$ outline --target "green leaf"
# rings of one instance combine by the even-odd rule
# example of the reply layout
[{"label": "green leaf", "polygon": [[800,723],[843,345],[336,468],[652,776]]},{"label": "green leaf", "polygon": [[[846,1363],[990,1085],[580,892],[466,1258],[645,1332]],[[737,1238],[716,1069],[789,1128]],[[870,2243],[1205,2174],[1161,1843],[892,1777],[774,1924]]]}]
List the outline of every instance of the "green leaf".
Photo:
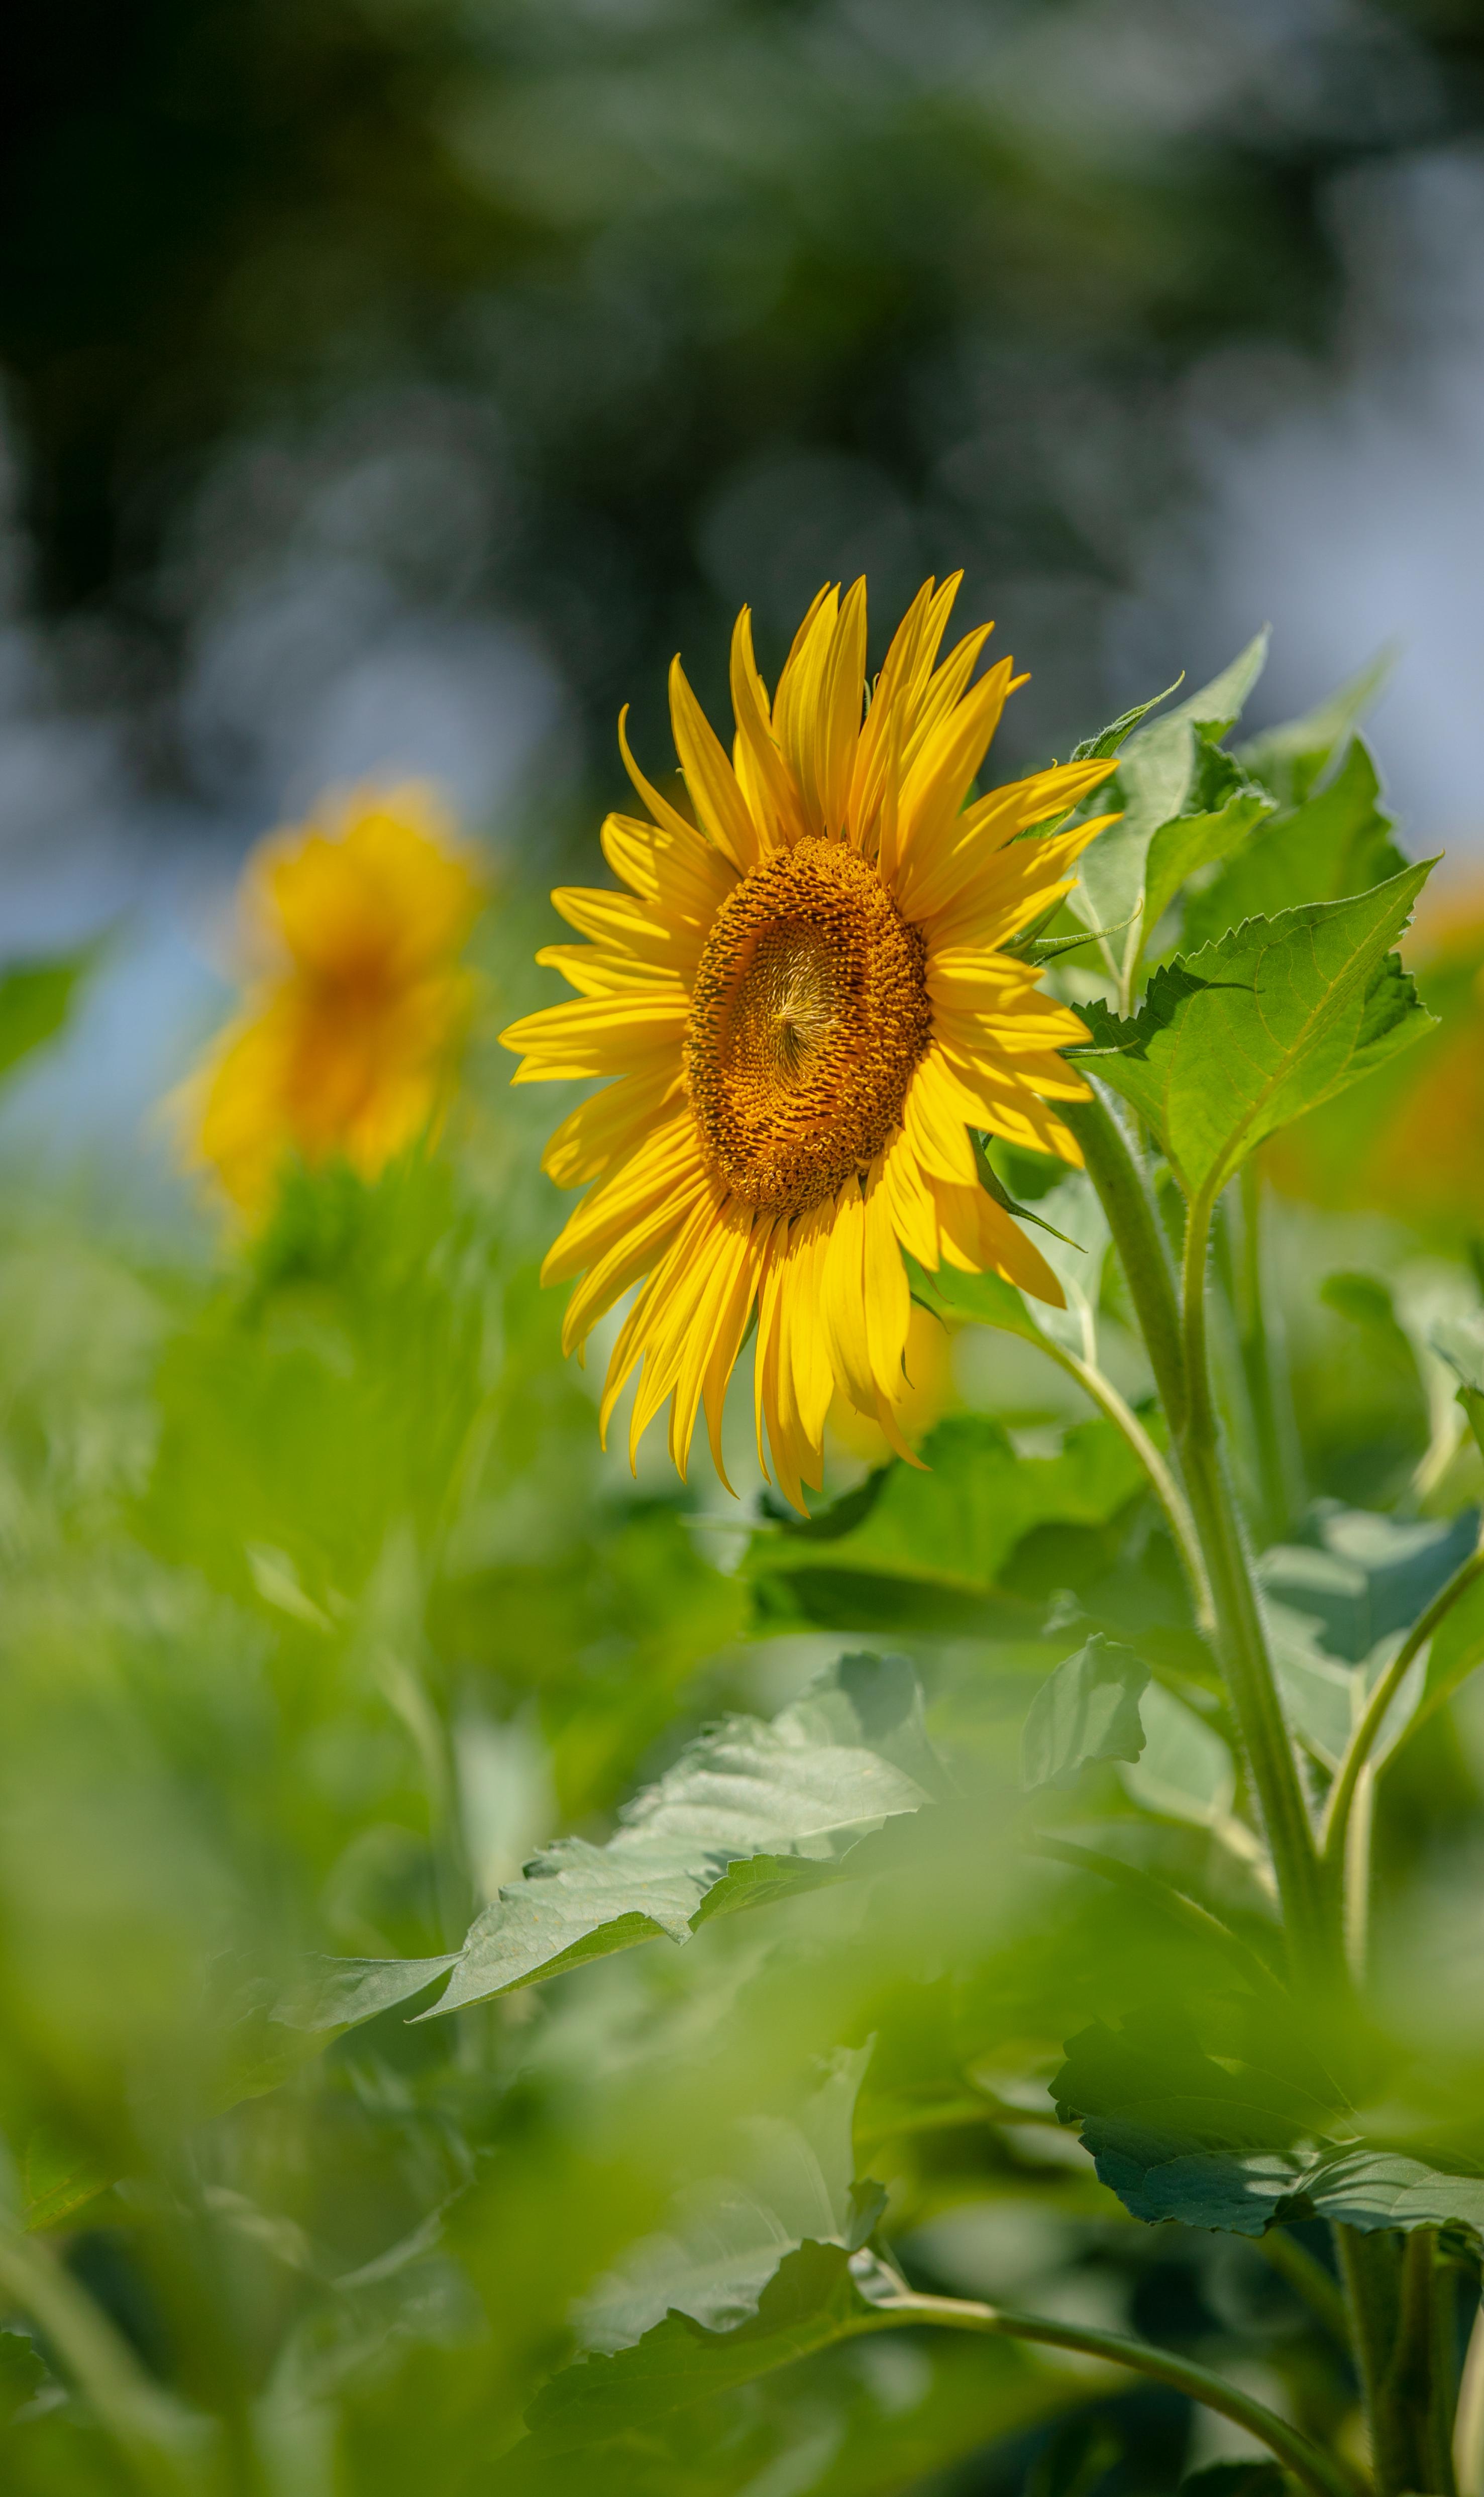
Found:
[{"label": "green leaf", "polygon": [[70,1017],[78,989],[97,959],[97,947],[89,946],[72,954],[18,965],[0,973],[0,1077],[63,1029]]},{"label": "green leaf", "polygon": [[1130,1650],[1094,1631],[1082,1648],[1059,1663],[1034,1695],[1022,1734],[1021,1784],[1028,1791],[1047,1785],[1073,1787],[1085,1763],[1116,1759],[1135,1762],[1146,1745],[1138,1702],[1150,1680],[1149,1667]]},{"label": "green leaf", "polygon": [[1233,2460],[1211,2465],[1183,2480],[1177,2497],[1285,2497],[1289,2483],[1283,2471],[1276,2464],[1259,2460]]},{"label": "green leaf", "polygon": [[94,2159],[64,2138],[51,2124],[38,2124],[27,2135],[18,2165],[21,2195],[20,2224],[28,2232],[55,2228],[109,2188],[115,2178],[99,2166]]},{"label": "green leaf", "polygon": [[1088,1009],[1098,1072],[1156,1132],[1185,1195],[1215,1197],[1263,1137],[1337,1093],[1430,1024],[1403,979],[1400,989],[1385,960],[1430,869],[1426,863],[1357,898],[1334,903],[1310,903],[1245,927],[1157,971],[1136,1020],[1122,1024],[1105,1010]]},{"label": "green leaf", "polygon": [[1145,1473],[1121,1432],[1101,1418],[1072,1427],[1058,1456],[1018,1456],[1002,1428],[982,1413],[953,1413],[924,1440],[925,1466],[884,1466],[876,1497],[848,1533],[826,1541],[786,1525],[753,1538],[744,1565],[759,1589],[771,1587],[777,1622],[787,1618],[783,1585],[811,1569],[822,1582],[830,1572],[869,1579],[889,1601],[895,1580],[899,1599],[915,1605],[945,1597],[941,1621],[972,1621],[975,1606],[990,1596],[1017,1544],[1039,1526],[1103,1526],[1143,1486]]},{"label": "green leaf", "polygon": [[856,2100],[872,2049],[837,2050],[829,2070],[792,2116],[755,2116],[739,2125],[735,2172],[707,2178],[679,2196],[671,2227],[635,2246],[584,2299],[578,2320],[585,2347],[610,2353],[633,2345],[671,2313],[682,2314],[710,2331],[729,2330],[754,2317],[760,2297],[785,2257],[806,2243],[837,2246],[851,2254],[863,2245],[885,2206],[881,2188],[854,2183],[853,2121]]},{"label": "green leaf", "polygon": [[1241,718],[1247,699],[1265,667],[1270,639],[1269,629],[1264,626],[1221,672],[1166,716],[1166,720],[1187,720],[1218,740]]},{"label": "green leaf", "polygon": [[1451,2175],[1414,2158],[1388,2150],[1360,2148],[1326,2162],[1307,2180],[1306,2196],[1316,2216],[1365,2231],[1455,2226],[1467,2229],[1478,2244],[1484,2244],[1484,2174]]},{"label": "green leaf", "polygon": [[1111,757],[1152,711],[1177,690],[1182,679],[1178,679],[1164,692],[1131,708],[1094,737],[1080,743],[1074,747],[1070,760],[1074,762]]},{"label": "green leaf", "polygon": [[1259,2026],[1255,2006],[1222,2006],[1226,2021],[1217,2055],[1207,2051],[1188,2016],[1174,2006],[1128,2020],[1117,2031],[1098,2021],[1068,2042],[1065,2063],[1050,2086],[1061,2120],[1078,2122],[1100,2178],[1137,2218],[1259,2235],[1306,2180],[1319,2160],[1313,2140],[1334,2122],[1336,2101],[1326,2075]]},{"label": "green leaf", "polygon": [[281,2025],[302,2032],[339,2034],[416,1998],[457,1964],[457,1952],[432,1958],[398,1960],[342,1959],[320,1955],[309,1961],[300,1987],[273,2008],[272,2018]]},{"label": "green leaf", "polygon": [[1369,1658],[1379,1641],[1409,1627],[1475,1546],[1478,1512],[1468,1508],[1450,1521],[1399,1519],[1332,1502],[1317,1503],[1313,1516],[1314,1543],[1273,1546],[1260,1557],[1258,1572],[1266,1593],[1295,1613],[1310,1616],[1330,1654],[1358,1664]]},{"label": "green leaf", "polygon": [[1433,1348],[1458,1379],[1457,1400],[1466,1415],[1478,1446],[1484,1452],[1484,1317],[1476,1313],[1467,1318],[1439,1321],[1434,1328],[1430,1339]]},{"label": "green leaf", "polygon": [[1267,784],[1285,805],[1294,805],[1305,800],[1338,748],[1375,701],[1394,664],[1395,650],[1387,648],[1308,714],[1260,733],[1238,749],[1238,761]]},{"label": "green leaf", "polygon": [[1340,773],[1323,791],[1259,826],[1212,882],[1187,898],[1182,935],[1183,949],[1192,951],[1254,917],[1274,917],[1287,908],[1315,901],[1337,901],[1366,891],[1402,871],[1408,863],[1391,838],[1391,819],[1378,807],[1379,784],[1373,761],[1358,741],[1349,749]]},{"label": "green leaf", "polygon": [[710,1916],[757,1904],[831,1878],[866,1839],[896,1815],[911,1814],[945,1791],[942,1771],[924,1731],[920,1690],[903,1659],[862,1655],[840,1659],[771,1724],[747,1717],[730,1717],[689,1745],[664,1778],[626,1808],[616,1835],[602,1848],[573,1836],[541,1852],[475,1921],[433,2017],[661,1935],[681,1944]]},{"label": "green leaf", "polygon": [[1151,943],[1161,919],[1189,878],[1203,869],[1227,859],[1273,811],[1273,803],[1262,791],[1247,791],[1234,797],[1216,811],[1181,815],[1159,827],[1149,847],[1142,926],[1144,946]]},{"label": "green leaf", "polygon": [[28,2334],[13,2328],[0,2329],[0,2422],[7,2423],[48,2383],[48,2368]]},{"label": "green leaf", "polygon": [[1205,1827],[1223,1825],[1230,1819],[1236,1786],[1235,1767],[1228,1745],[1203,1719],[1160,1684],[1151,1683],[1141,1697],[1140,1714],[1146,1740],[1141,1754],[1120,1771],[1126,1792],[1146,1811]]},{"label": "green leaf", "polygon": [[760,2296],[754,2321],[732,2331],[710,2331],[682,2313],[672,2313],[630,2349],[582,2360],[551,2380],[531,2405],[525,2418],[541,2451],[561,2451],[647,2424],[684,2406],[748,2383],[848,2337],[881,2328],[894,2320],[869,2304],[859,2292],[843,2247],[809,2243],[785,2257]]}]

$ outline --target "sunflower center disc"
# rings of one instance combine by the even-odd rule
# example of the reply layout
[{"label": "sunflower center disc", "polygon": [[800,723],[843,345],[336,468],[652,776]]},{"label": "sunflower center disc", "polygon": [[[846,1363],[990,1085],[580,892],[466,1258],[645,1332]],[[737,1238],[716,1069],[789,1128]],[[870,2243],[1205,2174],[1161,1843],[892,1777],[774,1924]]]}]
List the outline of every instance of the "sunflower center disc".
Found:
[{"label": "sunflower center disc", "polygon": [[686,1089],[712,1170],[741,1200],[760,1210],[795,1216],[825,1200],[882,1150],[900,1115],[908,1082],[931,1036],[925,938],[902,919],[872,866],[842,841],[807,838],[744,878],[717,911],[696,976],[685,1048]]}]

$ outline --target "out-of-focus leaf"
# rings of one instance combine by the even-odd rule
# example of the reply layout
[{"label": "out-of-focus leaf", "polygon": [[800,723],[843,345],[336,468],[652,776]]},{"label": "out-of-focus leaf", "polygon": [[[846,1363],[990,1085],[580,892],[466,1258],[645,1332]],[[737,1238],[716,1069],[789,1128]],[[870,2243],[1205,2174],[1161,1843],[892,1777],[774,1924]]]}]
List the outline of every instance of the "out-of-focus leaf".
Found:
[{"label": "out-of-focus leaf", "polygon": [[1138,1017],[1126,1023],[1096,1007],[1087,1010],[1098,1072],[1156,1132],[1185,1194],[1215,1196],[1263,1137],[1337,1093],[1429,1025],[1404,978],[1400,991],[1385,960],[1430,869],[1427,863],[1352,901],[1300,906],[1271,921],[1257,920],[1156,972]]},{"label": "out-of-focus leaf", "polygon": [[47,2363],[29,2337],[19,2330],[0,2329],[0,2421],[7,2421],[39,2392],[49,2379]]},{"label": "out-of-focus leaf", "polygon": [[1094,1631],[1081,1649],[1060,1662],[1034,1695],[1022,1734],[1021,1783],[1028,1791],[1047,1785],[1073,1787],[1085,1764],[1111,1759],[1136,1762],[1147,1741],[1138,1704],[1150,1678],[1148,1666],[1130,1650]]},{"label": "out-of-focus leaf", "polygon": [[1261,732],[1237,749],[1239,762],[1268,784],[1285,805],[1297,805],[1306,799],[1342,743],[1350,735],[1377,697],[1394,664],[1395,650],[1387,648],[1308,713]]},{"label": "out-of-focus leaf", "polygon": [[856,2098],[871,2052],[868,2047],[835,2054],[833,2067],[793,2116],[757,2116],[741,2123],[735,2172],[706,2179],[680,2196],[668,2229],[641,2242],[584,2298],[578,2322],[586,2348],[609,2353],[633,2345],[671,2313],[682,2314],[710,2331],[729,2330],[754,2316],[760,2296],[785,2257],[807,2242],[857,2251],[878,2219],[885,2200],[880,2189],[855,2183],[852,2131]]},{"label": "out-of-focus leaf", "polygon": [[1271,918],[1291,907],[1313,901],[1333,901],[1367,891],[1403,870],[1407,862],[1391,838],[1391,820],[1378,806],[1379,786],[1373,762],[1362,743],[1352,745],[1340,772],[1323,790],[1259,827],[1209,884],[1188,897],[1183,923],[1182,948],[1188,952],[1255,917]]},{"label": "out-of-focus leaf", "polygon": [[1124,2459],[1123,2438],[1104,2419],[1083,2418],[1067,2421],[1043,2451],[1026,2481],[1025,2497],[1089,2497],[1114,2466]]},{"label": "out-of-focus leaf", "polygon": [[20,964],[0,971],[0,1078],[64,1028],[70,1017],[79,986],[95,963],[97,948],[88,947],[68,955]]},{"label": "out-of-focus leaf", "polygon": [[1484,1452],[1484,1319],[1477,1315],[1468,1318],[1439,1321],[1432,1331],[1431,1345],[1458,1379],[1457,1401],[1463,1408],[1479,1448]]},{"label": "out-of-focus leaf", "polygon": [[114,2179],[98,2167],[96,2161],[63,2138],[51,2125],[34,2125],[25,2141],[18,2164],[22,2201],[19,2220],[28,2232],[60,2227],[76,2212],[108,2189]]},{"label": "out-of-focus leaf", "polygon": [[457,1964],[457,1952],[432,1958],[402,1960],[343,1960],[321,1956],[308,1964],[301,1987],[275,2007],[272,2016],[278,2023],[297,2030],[336,2034],[361,2024],[417,1997]]},{"label": "out-of-focus leaf", "polygon": [[1314,1544],[1275,1545],[1262,1555],[1257,1567],[1265,1590],[1281,1604],[1313,1620],[1325,1646],[1336,1656],[1359,1664],[1388,1634],[1408,1628],[1475,1546],[1479,1514],[1468,1508],[1450,1521],[1400,1519],[1323,1501],[1313,1510]]},{"label": "out-of-focus leaf", "polygon": [[476,1920],[434,2012],[439,2015],[658,1936],[684,1944],[705,1920],[830,1879],[868,1836],[896,1815],[913,1813],[944,1791],[942,1772],[923,1728],[921,1693],[910,1665],[898,1657],[852,1656],[839,1659],[773,1723],[733,1716],[693,1742],[662,1780],[627,1807],[616,1836],[604,1847],[572,1837],[540,1853]]},{"label": "out-of-focus leaf", "polygon": [[851,2257],[840,2246],[809,2243],[785,2256],[760,2296],[753,2321],[732,2331],[712,2332],[681,2313],[672,2313],[629,2349],[582,2360],[552,2379],[527,2411],[527,2422],[543,2450],[556,2451],[601,2440],[658,2418],[685,2405],[747,2383],[844,2338],[882,2328],[893,2321],[862,2296],[851,2274]]},{"label": "out-of-focus leaf", "polygon": [[1182,2481],[1178,2497],[1284,2497],[1288,2484],[1284,2473],[1278,2465],[1258,2460],[1235,2460],[1210,2465]]},{"label": "out-of-focus leaf", "polygon": [[1148,1811],[1209,1827],[1225,1822],[1230,1817],[1236,1783],[1232,1755],[1223,1739],[1189,1707],[1158,1683],[1150,1683],[1138,1705],[1146,1740],[1141,1755],[1120,1769],[1128,1794]]}]

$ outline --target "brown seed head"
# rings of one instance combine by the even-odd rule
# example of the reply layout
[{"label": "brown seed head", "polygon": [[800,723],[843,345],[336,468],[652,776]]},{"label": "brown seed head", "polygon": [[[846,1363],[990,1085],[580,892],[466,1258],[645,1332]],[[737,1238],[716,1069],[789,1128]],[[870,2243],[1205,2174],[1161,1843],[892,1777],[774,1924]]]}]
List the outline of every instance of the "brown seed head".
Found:
[{"label": "brown seed head", "polygon": [[809,837],[743,878],[717,911],[696,976],[685,1048],[685,1085],[710,1167],[738,1198],[760,1211],[795,1216],[823,1201],[882,1150],[900,1116],[908,1082],[931,1036],[924,935],[904,921],[871,865],[843,841]]}]

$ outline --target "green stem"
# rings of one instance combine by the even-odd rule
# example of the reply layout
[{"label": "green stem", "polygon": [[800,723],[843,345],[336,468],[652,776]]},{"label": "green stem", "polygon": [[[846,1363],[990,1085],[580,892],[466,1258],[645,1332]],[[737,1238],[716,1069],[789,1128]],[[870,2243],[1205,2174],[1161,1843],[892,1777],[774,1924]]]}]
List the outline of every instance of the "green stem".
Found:
[{"label": "green stem", "polygon": [[1357,1782],[1381,1731],[1386,1717],[1415,1659],[1458,1598],[1484,1573],[1484,1539],[1477,1549],[1465,1561],[1421,1616],[1373,1689],[1341,1762],[1326,1806],[1319,1846],[1327,1866],[1333,1870],[1343,1865],[1348,1822],[1353,1807]]},{"label": "green stem", "polygon": [[1186,1576],[1199,1627],[1208,1633],[1214,1627],[1212,1596],[1190,1510],[1168,1465],[1133,1410],[1101,1370],[1042,1334],[1043,1349],[1077,1382],[1120,1431],[1145,1470]]},{"label": "green stem", "polygon": [[1484,2497],[1484,2302],[1479,2304],[1469,2338],[1459,2387],[1453,2436],[1452,2456],[1460,2497]]},{"label": "green stem", "polygon": [[181,2441],[185,2420],[141,2368],[132,2352],[95,2303],[44,2244],[0,2222],[0,2288],[41,2328],[102,2428],[122,2451],[144,2497],[185,2497],[201,2483]]},{"label": "green stem", "polygon": [[1247,1160],[1241,1172],[1242,1246],[1236,1294],[1240,1351],[1252,1426],[1253,1447],[1260,1497],[1262,1536],[1266,1544],[1282,1540],[1296,1507],[1288,1436],[1284,1432],[1274,1354],[1273,1332],[1266,1301],[1262,1248],[1262,1184],[1255,1159]]},{"label": "green stem", "polygon": [[1377,2412],[1371,2421],[1377,2475],[1383,2491],[1430,2491],[1430,2497],[1453,2497],[1452,2460],[1445,2436],[1434,2434],[1438,2416],[1436,2232],[1420,2228],[1408,2234],[1402,2254],[1395,2337],[1377,2389]]},{"label": "green stem", "polygon": [[1401,2257],[1395,2237],[1384,2231],[1364,2232],[1341,2225],[1332,2231],[1350,2324],[1350,2342],[1360,2380],[1378,2497],[1401,2497],[1416,2485],[1409,2473],[1410,2442],[1388,2401],[1388,2375],[1401,2339],[1403,2304]]},{"label": "green stem", "polygon": [[1260,2403],[1201,2365],[1151,2345],[1121,2335],[1061,2323],[974,2301],[919,2294],[903,2288],[900,2294],[879,2301],[878,2311],[898,2319],[1026,2341],[1102,2358],[1165,2385],[1232,2421],[1264,2444],[1312,2497],[1356,2497],[1357,2481],[1339,2461],[1321,2451],[1310,2439]]},{"label": "green stem", "polygon": [[1108,1218],[1172,1438],[1178,1445],[1184,1426],[1186,1396],[1178,1304],[1168,1251],[1155,1211],[1123,1131],[1095,1085],[1089,1100],[1059,1104],[1059,1111],[1083,1151],[1086,1166]]},{"label": "green stem", "polygon": [[1188,1209],[1183,1294],[1184,1369],[1188,1403],[1181,1448],[1185,1487],[1209,1569],[1217,1621],[1217,1646],[1272,1856],[1296,1968],[1310,1979],[1330,1986],[1338,1958],[1312,1830],[1278,1691],[1242,1528],[1222,1459],[1212,1389],[1207,1347],[1207,1256],[1214,1201],[1208,1190],[1195,1196]]}]

